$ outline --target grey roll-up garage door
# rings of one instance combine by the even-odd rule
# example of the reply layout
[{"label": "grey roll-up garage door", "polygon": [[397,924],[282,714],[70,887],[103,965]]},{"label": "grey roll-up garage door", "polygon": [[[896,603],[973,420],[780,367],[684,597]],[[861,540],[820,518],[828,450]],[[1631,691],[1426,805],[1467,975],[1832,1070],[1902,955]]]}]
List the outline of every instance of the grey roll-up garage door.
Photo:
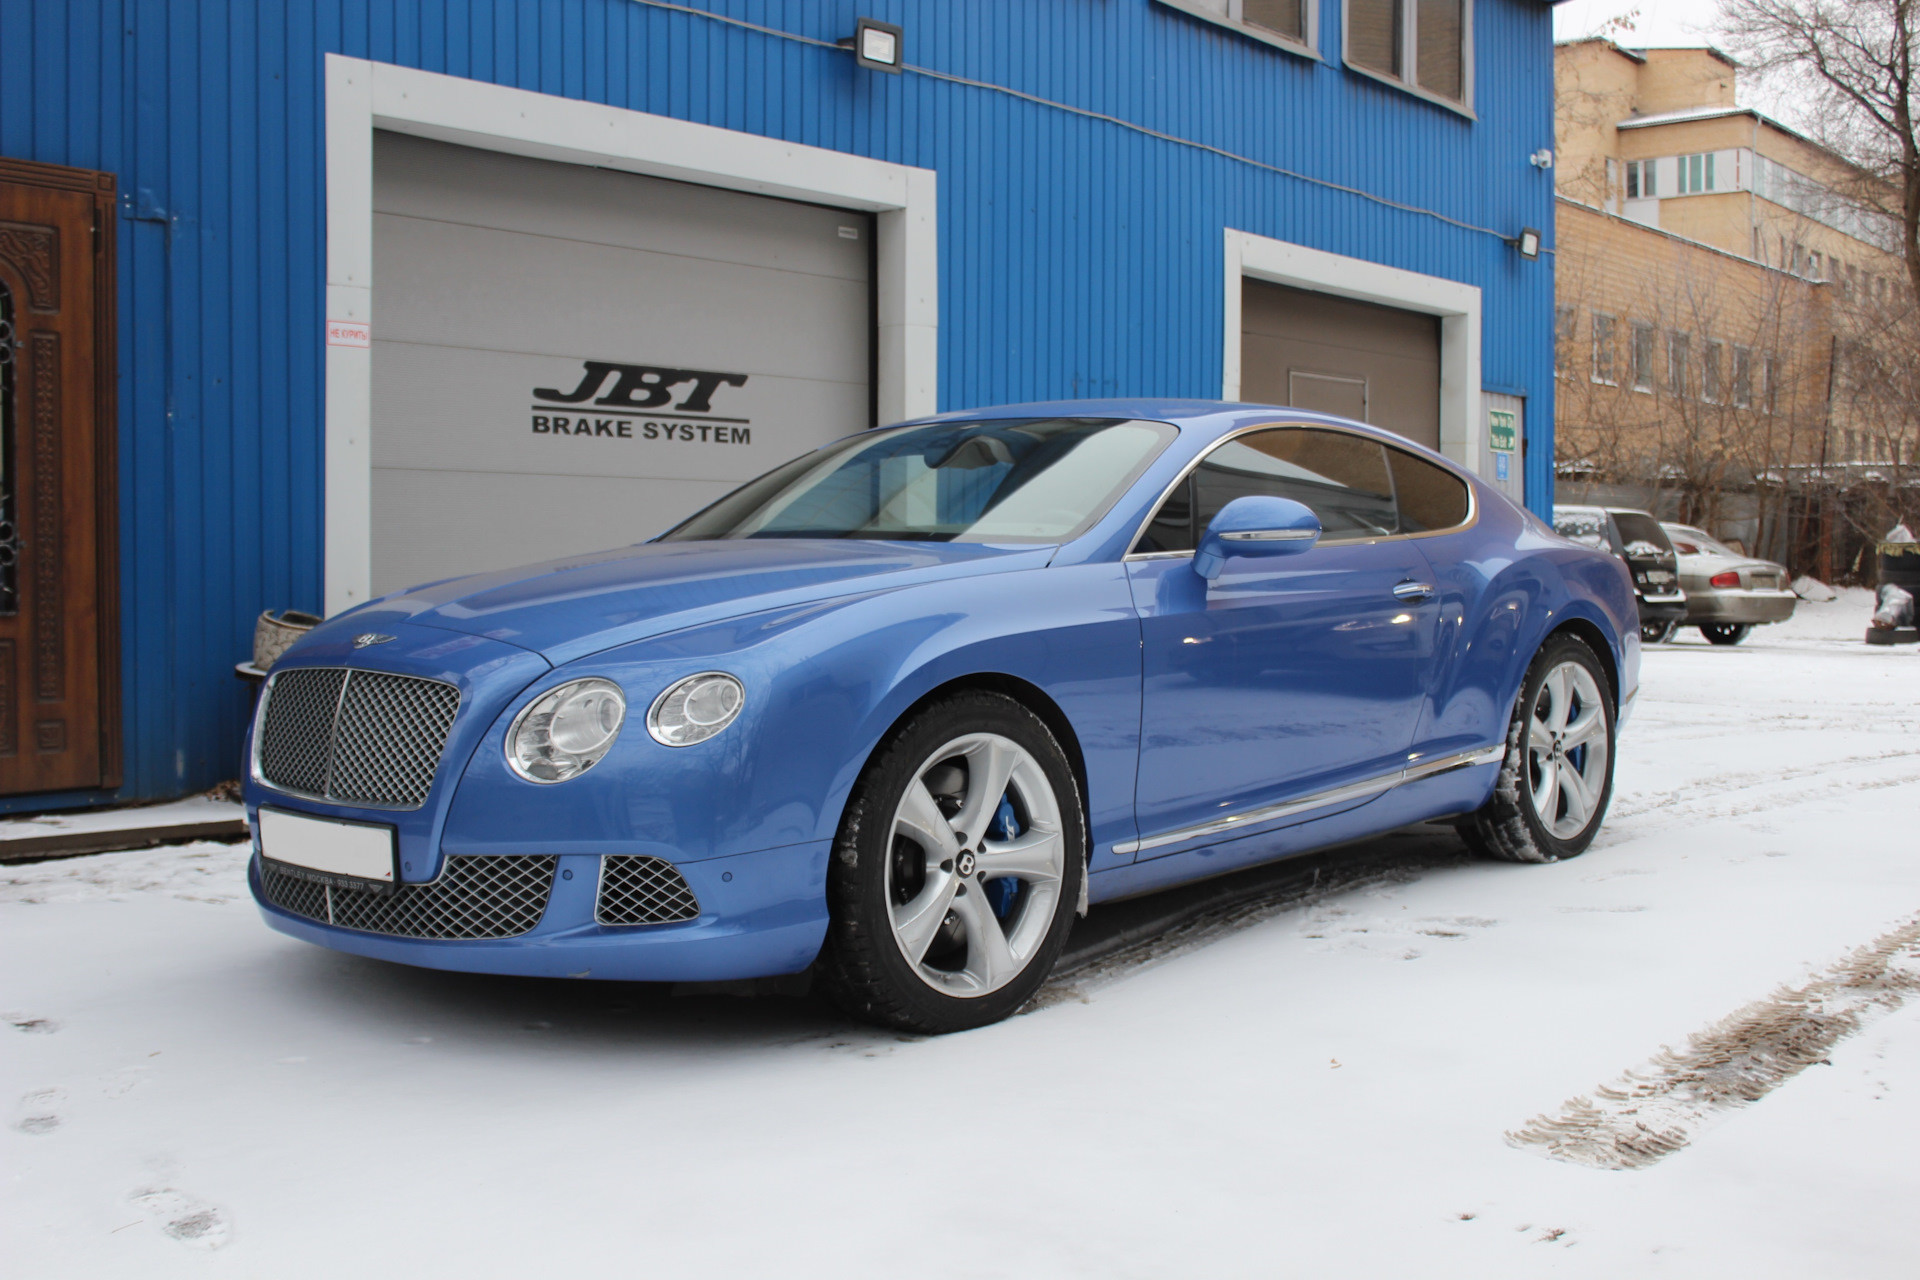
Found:
[{"label": "grey roll-up garage door", "polygon": [[872,322],[869,216],[725,190],[500,154],[383,132],[375,134],[372,390],[372,574],[375,593],[431,580],[634,543],[658,533],[742,482],[816,446],[869,425]]},{"label": "grey roll-up garage door", "polygon": [[1278,404],[1334,414],[1382,426],[1438,450],[1440,381],[1439,318],[1247,278],[1242,285],[1242,398],[1248,402]]}]

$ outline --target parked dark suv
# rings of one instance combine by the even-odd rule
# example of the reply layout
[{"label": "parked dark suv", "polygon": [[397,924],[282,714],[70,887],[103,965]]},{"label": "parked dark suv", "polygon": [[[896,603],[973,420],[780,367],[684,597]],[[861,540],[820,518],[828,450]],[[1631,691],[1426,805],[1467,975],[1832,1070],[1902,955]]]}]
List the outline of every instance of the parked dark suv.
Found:
[{"label": "parked dark suv", "polygon": [[1635,589],[1643,641],[1653,644],[1665,639],[1687,615],[1687,597],[1679,582],[1676,551],[1665,530],[1651,514],[1639,510],[1555,505],[1553,522],[1558,533],[1573,540],[1619,556],[1629,564]]}]

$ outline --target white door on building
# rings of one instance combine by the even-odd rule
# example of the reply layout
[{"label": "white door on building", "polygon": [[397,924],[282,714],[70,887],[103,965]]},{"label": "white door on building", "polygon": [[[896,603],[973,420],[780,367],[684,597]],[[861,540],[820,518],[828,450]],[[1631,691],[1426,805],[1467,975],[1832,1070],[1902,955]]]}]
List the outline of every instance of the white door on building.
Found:
[{"label": "white door on building", "polygon": [[659,179],[487,152],[382,131],[374,146],[374,269],[378,287],[372,355],[372,589],[379,594],[412,584],[638,542],[660,532],[739,484],[807,450],[869,425],[873,322],[870,283],[871,222],[867,215]]}]

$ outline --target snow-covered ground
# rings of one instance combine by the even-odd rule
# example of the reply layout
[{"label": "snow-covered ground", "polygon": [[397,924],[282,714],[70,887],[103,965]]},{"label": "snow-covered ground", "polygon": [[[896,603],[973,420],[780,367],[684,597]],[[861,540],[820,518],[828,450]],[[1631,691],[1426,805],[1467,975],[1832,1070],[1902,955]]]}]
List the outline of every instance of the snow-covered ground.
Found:
[{"label": "snow-covered ground", "polygon": [[1861,591],[1724,650],[1685,636],[1648,654],[1641,705],[1623,740],[1612,819],[1587,856],[1548,868],[1464,862],[1289,908],[1162,960],[1074,978],[1045,1007],[990,1029],[943,1039],[904,1038],[845,1025],[807,1000],[673,997],[652,989],[510,981],[412,971],[317,950],[265,930],[245,897],[239,848],[206,845],[9,868],[0,876],[0,1104],[13,1109],[0,1136],[0,1273],[9,1276],[482,1276],[594,1272],[658,1276],[1912,1276],[1920,1253],[1920,999],[1899,1008],[1900,963],[1855,1034],[1748,1106],[1679,1114],[1679,1150],[1628,1171],[1559,1160],[1506,1137],[1584,1097],[1621,1112],[1602,1092],[1743,1008],[1807,981],[1920,914],[1920,651],[1863,646],[1869,604]]}]

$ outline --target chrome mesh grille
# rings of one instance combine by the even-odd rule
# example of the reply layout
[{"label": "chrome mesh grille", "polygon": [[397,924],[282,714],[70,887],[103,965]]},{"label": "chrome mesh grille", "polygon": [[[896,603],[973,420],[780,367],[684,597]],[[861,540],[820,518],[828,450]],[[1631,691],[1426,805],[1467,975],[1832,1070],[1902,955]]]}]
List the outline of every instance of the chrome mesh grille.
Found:
[{"label": "chrome mesh grille", "polygon": [[334,668],[299,668],[275,673],[269,686],[258,752],[261,775],[271,786],[327,800],[391,808],[416,808],[425,801],[460,702],[459,690],[445,683],[388,673]]},{"label": "chrome mesh grille", "polygon": [[298,669],[277,674],[273,679],[259,747],[262,777],[285,789],[317,795],[324,792],[333,726],[339,703],[339,693],[347,673],[340,669]]},{"label": "chrome mesh grille", "polygon": [[596,921],[609,925],[661,924],[695,919],[700,913],[700,906],[687,882],[672,864],[654,856],[610,855],[604,857],[596,909]]},{"label": "chrome mesh grille", "polygon": [[558,860],[556,855],[503,855],[495,856],[449,856],[438,880],[428,884],[401,884],[391,894],[329,886],[282,872],[268,859],[261,862],[263,893],[271,905],[317,922],[360,931],[411,938],[452,940],[507,938],[527,933],[537,926],[547,906]]}]

